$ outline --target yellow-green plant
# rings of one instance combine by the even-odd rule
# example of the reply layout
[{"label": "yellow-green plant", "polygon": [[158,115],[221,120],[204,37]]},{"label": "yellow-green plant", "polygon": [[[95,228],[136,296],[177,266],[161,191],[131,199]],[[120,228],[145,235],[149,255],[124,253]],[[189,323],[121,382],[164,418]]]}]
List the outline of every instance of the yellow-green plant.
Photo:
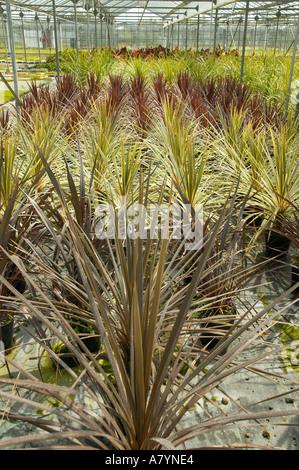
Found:
[{"label": "yellow-green plant", "polygon": [[193,119],[186,116],[182,102],[175,106],[173,100],[164,99],[162,117],[156,125],[156,133],[149,137],[149,145],[153,145],[153,149],[156,155],[159,155],[161,166],[165,168],[172,181],[184,196],[189,204],[193,207],[202,200],[205,195],[206,186],[203,186],[205,165],[209,156],[209,145],[201,141],[198,135],[198,123]]},{"label": "yellow-green plant", "polygon": [[[24,123],[21,129],[21,134],[20,147],[26,159],[26,164],[24,165],[23,178],[27,180],[31,184],[35,184],[35,189],[40,192],[44,190],[47,179],[47,174],[41,175],[44,167],[40,158],[41,151],[49,165],[54,165],[58,168],[61,162],[60,157],[66,151],[68,143],[68,138],[60,134],[63,123],[63,115],[59,119],[52,116],[51,112],[46,109],[40,109],[36,108],[29,123]],[[37,178],[35,183],[35,178]]]},{"label": "yellow-green plant", "polygon": [[142,155],[142,149],[138,142],[132,143],[126,141],[127,139],[123,136],[117,150],[112,155],[110,160],[105,160],[105,166],[107,177],[107,182],[103,184],[109,196],[114,202],[116,202],[115,198],[124,197],[128,199],[132,197],[133,193],[135,192],[139,185],[137,178],[139,174],[140,166]]},{"label": "yellow-green plant", "polygon": [[82,138],[84,146],[84,153],[90,169],[94,176],[93,181],[94,187],[97,191],[101,191],[103,189],[102,180],[105,175],[107,162],[109,164],[118,148],[120,141],[120,131],[117,110],[110,107],[106,99],[92,104],[92,108],[90,118],[84,125],[82,129]]}]

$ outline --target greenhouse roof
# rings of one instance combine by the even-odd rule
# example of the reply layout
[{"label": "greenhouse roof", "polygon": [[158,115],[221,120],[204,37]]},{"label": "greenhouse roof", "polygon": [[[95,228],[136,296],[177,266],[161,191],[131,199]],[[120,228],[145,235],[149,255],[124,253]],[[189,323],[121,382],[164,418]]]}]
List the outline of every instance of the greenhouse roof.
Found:
[{"label": "greenhouse roof", "polygon": [[[212,14],[217,10],[222,17],[235,18],[244,14],[246,6],[246,1],[215,0],[209,1],[204,0],[194,1],[143,0],[144,1],[124,0],[75,0],[78,13],[83,13],[89,11],[90,15],[94,15],[102,14],[104,19],[109,19],[109,21],[125,21],[129,22],[146,20],[163,22],[165,25],[175,23],[189,19],[196,19],[199,14],[208,16]],[[251,0],[249,4],[249,18],[254,19],[258,14],[261,19],[266,17],[268,21],[275,20],[278,11],[280,11],[282,18],[288,18],[299,14],[299,2],[287,0],[269,0],[257,1]],[[11,0],[10,2],[13,17],[17,17],[21,10],[26,11],[32,17],[36,14],[47,15],[52,16],[53,10],[53,0]],[[68,16],[73,15],[74,7],[74,0],[55,0],[56,12],[58,17],[66,19]],[[1,6],[5,9],[5,2],[3,1]]]}]

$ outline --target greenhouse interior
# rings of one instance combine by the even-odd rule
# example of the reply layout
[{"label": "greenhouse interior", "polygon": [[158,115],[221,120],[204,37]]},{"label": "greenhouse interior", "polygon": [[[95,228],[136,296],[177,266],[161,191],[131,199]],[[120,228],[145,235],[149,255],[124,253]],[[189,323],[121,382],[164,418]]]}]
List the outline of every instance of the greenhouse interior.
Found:
[{"label": "greenhouse interior", "polygon": [[7,0],[0,2],[0,384],[0,450],[104,450],[104,463],[145,465],[147,456],[167,454],[173,464],[194,464],[199,450],[298,450],[299,440],[299,97],[299,2],[286,0],[242,1],[216,0],[209,1]]}]

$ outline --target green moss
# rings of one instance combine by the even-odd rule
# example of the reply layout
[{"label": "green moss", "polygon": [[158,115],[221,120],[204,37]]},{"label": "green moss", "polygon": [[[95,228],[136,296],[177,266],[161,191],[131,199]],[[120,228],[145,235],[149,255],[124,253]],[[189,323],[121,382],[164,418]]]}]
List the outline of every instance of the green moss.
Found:
[{"label": "green moss", "polygon": [[292,371],[299,372],[299,344],[297,344],[292,347],[284,348],[284,349],[279,359],[281,361],[284,372],[287,373],[288,371]]},{"label": "green moss", "polygon": [[297,372],[299,372],[299,328],[293,325],[281,323],[275,325],[276,330],[280,333],[279,337],[282,344],[286,345],[281,354],[279,358],[282,364],[282,367],[285,373],[286,373],[290,370]]},{"label": "green moss", "polygon": [[283,344],[288,344],[294,341],[298,341],[299,339],[299,327],[296,327],[292,325],[280,323],[275,325],[276,329],[280,332],[280,339]]}]

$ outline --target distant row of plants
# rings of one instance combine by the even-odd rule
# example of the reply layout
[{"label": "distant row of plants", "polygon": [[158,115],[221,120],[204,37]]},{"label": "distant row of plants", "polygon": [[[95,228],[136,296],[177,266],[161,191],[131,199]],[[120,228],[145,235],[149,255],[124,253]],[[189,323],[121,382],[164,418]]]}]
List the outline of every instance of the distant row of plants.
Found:
[{"label": "distant row of plants", "polygon": [[[209,49],[201,50],[198,56],[192,51],[170,50],[161,46],[154,48],[146,48],[138,50],[129,50],[125,48],[118,50],[112,50],[108,48],[98,50],[94,49],[90,51],[80,51],[78,59],[76,50],[68,49],[60,53],[60,66],[63,73],[72,73],[80,82],[86,82],[86,77],[93,72],[99,80],[106,79],[109,74],[117,74],[127,77],[136,73],[137,69],[148,79],[160,71],[171,83],[177,73],[183,70],[187,72],[196,80],[205,81],[214,78],[233,78],[238,81],[240,80],[241,59],[236,50],[226,51],[218,47],[215,53]],[[249,85],[251,89],[266,97],[269,101],[274,101],[280,104],[285,104],[288,91],[288,82],[291,65],[291,57],[287,56],[274,57],[270,52],[246,57],[243,82]],[[49,56],[45,65],[54,70],[56,66],[55,56]],[[294,83],[299,77],[299,65],[295,63],[293,75]]]},{"label": "distant row of plants", "polygon": [[[282,323],[284,308],[279,301],[295,302],[296,283],[259,311],[248,301],[241,300],[243,292],[260,269],[270,270],[274,259],[284,264],[291,242],[298,248],[299,181],[298,176],[298,126],[292,112],[285,118],[283,108],[234,78],[205,77],[202,81],[182,65],[190,56],[170,63],[177,68],[175,73],[166,73],[167,67],[156,70],[140,57],[128,62],[126,69],[114,69],[107,60],[105,73],[100,73],[110,52],[105,50],[100,68],[91,72],[74,61],[70,66],[79,68],[62,76],[56,87],[31,85],[31,92],[21,97],[20,120],[13,120],[7,111],[1,114],[0,205],[0,248],[1,322],[3,326],[14,321],[38,348],[29,368],[18,362],[18,351],[23,345],[21,336],[6,346],[6,354],[0,379],[1,422],[22,422],[32,426],[32,434],[20,427],[18,436],[4,435],[0,440],[0,448],[39,447],[47,449],[111,449],[130,450],[177,449],[190,439],[249,422],[299,415],[296,409],[287,412],[276,407],[270,414],[266,401],[255,405],[255,412],[233,403],[230,412],[215,404],[214,414],[200,414],[198,425],[179,427],[185,416],[219,387],[240,370],[272,380],[272,375],[258,364],[268,354],[279,354],[284,345],[273,345],[267,350],[266,334],[277,321]],[[156,237],[120,236],[102,238],[97,236],[97,228],[103,221],[96,208],[106,205],[114,208],[114,214],[122,214],[126,202],[124,223],[129,228],[136,203],[146,207],[163,205],[166,210],[149,221],[147,233],[161,223]],[[196,207],[200,204],[203,213],[202,244],[195,250],[185,249],[191,233],[165,237],[163,232],[172,204],[188,208],[191,227],[195,226]],[[222,448],[247,447],[245,442],[232,443],[228,436]],[[256,352],[245,360],[242,354],[247,347],[256,346]],[[52,371],[51,382],[45,372],[44,359],[50,360]],[[284,236],[277,246],[273,244],[272,234]],[[62,370],[69,379],[61,384]],[[263,253],[257,262],[256,251]],[[238,311],[239,302],[246,308]],[[85,403],[79,401],[83,391]]]}]

